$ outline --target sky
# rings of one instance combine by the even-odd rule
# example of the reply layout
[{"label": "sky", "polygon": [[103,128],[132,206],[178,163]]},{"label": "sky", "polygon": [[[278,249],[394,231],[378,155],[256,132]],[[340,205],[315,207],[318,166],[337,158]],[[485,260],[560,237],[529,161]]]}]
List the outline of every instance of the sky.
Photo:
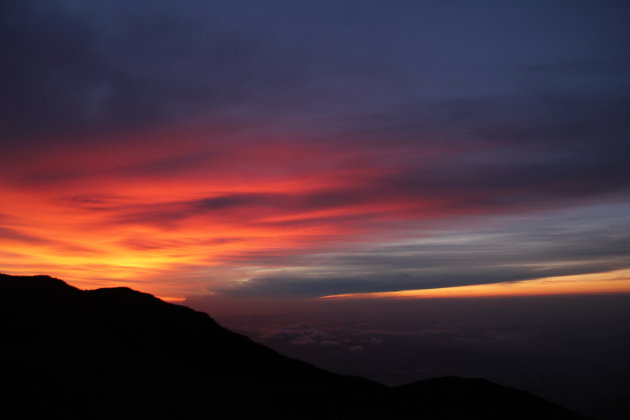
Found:
[{"label": "sky", "polygon": [[630,164],[630,4],[623,0],[435,0],[285,0],[132,0],[3,0],[0,7],[0,272],[11,274],[49,274],[84,289],[123,285],[207,312],[221,323],[279,351],[336,372],[357,375],[394,385],[442,375],[478,376],[535,393],[599,419],[624,419],[630,417],[630,362]]},{"label": "sky", "polygon": [[224,302],[300,302],[311,299],[391,298],[616,293],[630,292],[630,103],[629,4],[624,1],[211,1],[133,1],[24,0],[1,2],[2,64],[0,88],[0,271],[11,274],[51,274],[82,288],[128,286],[175,301],[203,297]]}]

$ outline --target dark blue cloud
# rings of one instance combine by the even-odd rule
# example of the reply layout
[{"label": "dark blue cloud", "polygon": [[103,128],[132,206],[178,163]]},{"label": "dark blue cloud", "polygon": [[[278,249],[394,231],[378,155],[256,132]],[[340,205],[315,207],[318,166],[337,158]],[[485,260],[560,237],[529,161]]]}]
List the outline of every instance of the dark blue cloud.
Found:
[{"label": "dark blue cloud", "polygon": [[[622,2],[529,2],[525,5],[501,2],[403,2],[385,5],[381,2],[284,2],[220,1],[211,3],[154,1],[90,3],[58,0],[44,3],[32,1],[7,2],[1,28],[8,42],[3,44],[3,98],[4,130],[22,136],[30,134],[114,130],[202,119],[213,120],[237,117],[249,121],[274,119],[278,125],[292,126],[298,121],[301,129],[313,131],[322,119],[379,113],[413,102],[430,109],[438,101],[455,101],[454,116],[462,100],[480,102],[538,91],[541,95],[619,92],[627,62],[627,5]],[[430,115],[417,115],[417,121],[433,122]]]}]

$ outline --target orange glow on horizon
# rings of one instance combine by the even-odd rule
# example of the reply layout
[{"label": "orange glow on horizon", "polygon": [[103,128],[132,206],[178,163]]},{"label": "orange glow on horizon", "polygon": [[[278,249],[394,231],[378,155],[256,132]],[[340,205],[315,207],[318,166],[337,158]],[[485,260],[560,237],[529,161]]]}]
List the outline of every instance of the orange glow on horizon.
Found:
[{"label": "orange glow on horizon", "polygon": [[155,296],[158,298],[164,301],[171,303],[181,303],[186,301],[186,298],[184,297],[179,297],[159,296]]},{"label": "orange glow on horizon", "polygon": [[492,297],[527,296],[562,295],[593,294],[630,293],[630,270],[619,270],[610,272],[567,276],[549,277],[539,279],[514,282],[450,287],[442,288],[386,292],[345,294],[325,296],[320,299],[412,299],[435,298],[469,298]]}]

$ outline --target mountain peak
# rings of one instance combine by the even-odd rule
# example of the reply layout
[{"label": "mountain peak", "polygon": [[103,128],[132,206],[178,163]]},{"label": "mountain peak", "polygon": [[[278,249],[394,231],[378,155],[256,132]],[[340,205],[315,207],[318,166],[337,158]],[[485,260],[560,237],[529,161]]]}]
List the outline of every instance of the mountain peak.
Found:
[{"label": "mountain peak", "polygon": [[98,288],[100,289],[87,290],[88,293],[105,297],[109,297],[119,299],[141,299],[146,301],[149,300],[162,301],[158,298],[153,295],[135,290],[128,287],[111,287],[107,288]]},{"label": "mountain peak", "polygon": [[80,290],[59,279],[47,275],[17,276],[9,275],[0,273],[0,288],[5,289],[17,289],[25,291],[30,290],[42,292],[43,291],[60,291],[67,292],[72,290],[76,291]]},{"label": "mountain peak", "polygon": [[289,358],[222,327],[205,314],[185,307],[164,302],[148,294],[122,287],[82,291],[49,276],[31,277],[0,275],[0,286],[11,295],[0,309],[0,333],[7,343],[0,347],[0,357],[6,361],[2,379],[11,384],[10,391],[2,397],[6,401],[5,410],[15,409],[25,418],[118,419],[192,419],[216,417],[218,413],[230,413],[223,417],[294,419],[401,419],[405,418],[440,419],[481,418],[491,420],[545,418],[577,420],[583,417],[527,393],[477,379],[443,378],[392,388],[364,379],[330,373],[303,362]]}]

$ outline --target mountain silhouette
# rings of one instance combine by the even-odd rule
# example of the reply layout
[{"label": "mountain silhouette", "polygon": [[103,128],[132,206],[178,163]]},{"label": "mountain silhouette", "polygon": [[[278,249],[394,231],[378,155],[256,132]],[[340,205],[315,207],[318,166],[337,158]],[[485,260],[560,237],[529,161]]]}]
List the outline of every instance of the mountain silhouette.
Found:
[{"label": "mountain silhouette", "polygon": [[110,419],[514,419],[585,419],[579,415],[528,393],[498,385],[482,379],[438,378],[398,387],[390,387],[361,378],[334,374],[280,354],[220,326],[207,315],[183,306],[167,303],[151,295],[126,288],[109,288],[83,291],[48,276],[29,277],[0,275],[1,306],[0,323],[3,391],[1,395],[3,411],[16,413],[10,418]]}]

